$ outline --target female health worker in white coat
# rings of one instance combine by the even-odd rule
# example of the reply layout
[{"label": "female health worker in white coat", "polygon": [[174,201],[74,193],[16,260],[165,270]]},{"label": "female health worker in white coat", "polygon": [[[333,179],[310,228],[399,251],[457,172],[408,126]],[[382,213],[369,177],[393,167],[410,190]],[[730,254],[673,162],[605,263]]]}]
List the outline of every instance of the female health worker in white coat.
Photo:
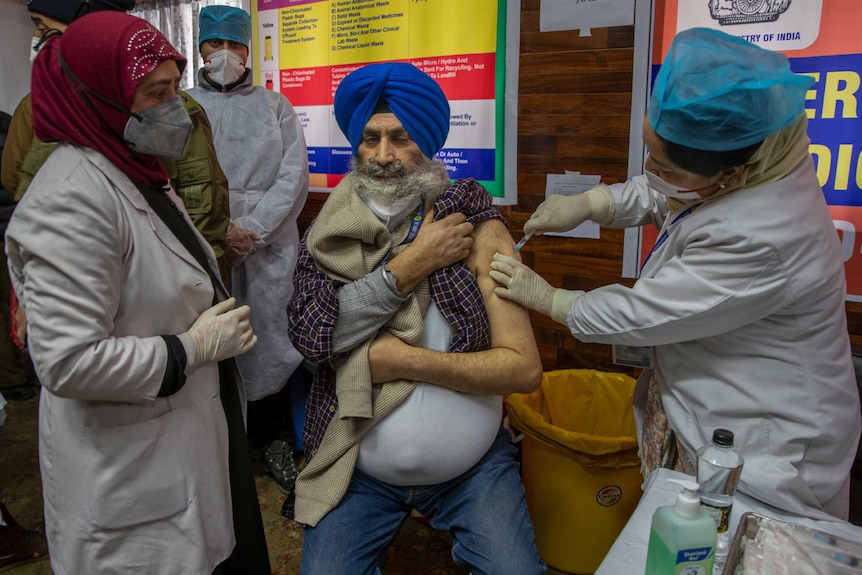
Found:
[{"label": "female health worker in white coat", "polygon": [[524,226],[525,233],[564,232],[589,219],[613,228],[655,224],[661,232],[635,286],[610,285],[587,292],[554,289],[529,268],[510,257],[495,255],[491,275],[499,284],[497,293],[564,323],[580,341],[648,347],[651,366],[639,376],[634,398],[644,475],[659,466],[694,474],[697,449],[709,441],[715,428],[730,428],[745,462],[738,490],[780,510],[815,518],[848,518],[850,472],[860,434],[860,410],[845,317],[845,279],[840,244],[809,154],[804,100],[812,79],[792,73],[785,57],[721,32],[702,28],[678,33],[656,79],[644,125],[644,140],[648,150],[644,175],[572,197],[553,196],[543,203]]},{"label": "female health worker in white coat", "polygon": [[77,18],[64,33],[48,40],[35,60],[32,76],[33,127],[39,140],[59,143],[34,178],[6,231],[6,247],[12,283],[28,319],[28,346],[42,387],[39,410],[39,453],[51,570],[57,575],[110,574],[269,575],[271,570],[240,406],[234,358],[255,347],[248,306],[236,307],[221,281],[214,252],[194,226],[158,158],[181,158],[193,125],[176,90],[186,61],[150,23],[120,11],[100,11]]}]

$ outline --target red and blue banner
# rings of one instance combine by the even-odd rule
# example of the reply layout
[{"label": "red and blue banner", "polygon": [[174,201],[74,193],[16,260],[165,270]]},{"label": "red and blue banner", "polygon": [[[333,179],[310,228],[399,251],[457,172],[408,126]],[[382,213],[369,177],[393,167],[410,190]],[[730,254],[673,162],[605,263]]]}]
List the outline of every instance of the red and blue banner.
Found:
[{"label": "red and blue banner", "polygon": [[[710,27],[743,38],[764,48],[782,52],[789,58],[791,68],[797,73],[811,76],[816,81],[807,95],[808,134],[811,140],[810,150],[815,163],[817,174],[843,246],[849,301],[862,301],[862,126],[860,122],[862,58],[862,3],[858,0],[656,0],[653,36],[652,75],[654,79],[676,32],[694,27]],[[643,228],[639,251],[641,266],[658,235],[652,228]]]}]

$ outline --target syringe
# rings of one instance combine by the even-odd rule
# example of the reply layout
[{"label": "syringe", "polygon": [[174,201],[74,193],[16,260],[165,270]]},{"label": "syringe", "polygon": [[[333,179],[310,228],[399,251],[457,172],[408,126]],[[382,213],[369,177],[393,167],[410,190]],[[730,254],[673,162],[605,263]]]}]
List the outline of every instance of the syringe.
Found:
[{"label": "syringe", "polygon": [[523,238],[516,244],[514,248],[514,252],[518,252],[534,234],[533,230],[523,236]]}]

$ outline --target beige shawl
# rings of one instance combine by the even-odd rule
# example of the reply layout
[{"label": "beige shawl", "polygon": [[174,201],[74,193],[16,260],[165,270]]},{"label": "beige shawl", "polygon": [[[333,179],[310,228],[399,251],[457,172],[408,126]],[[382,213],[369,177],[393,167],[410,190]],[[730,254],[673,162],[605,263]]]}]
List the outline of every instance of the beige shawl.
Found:
[{"label": "beige shawl", "polygon": [[[336,394],[338,398],[338,410],[326,430],[320,448],[297,479],[297,495],[295,513],[296,520],[313,526],[340,501],[348,486],[358,455],[359,441],[364,433],[406,399],[414,387],[414,381],[398,380],[381,384],[372,384],[367,352],[373,339],[369,339],[336,364]],[[321,211],[308,235],[307,246],[318,268],[332,278],[347,283],[359,279],[375,269],[390,250],[394,256],[402,249],[409,226],[404,224],[391,233],[358,196],[353,187],[354,178],[347,176],[333,191]],[[430,302],[429,282],[427,278],[415,287],[409,298],[384,327],[410,345],[420,345],[424,315]],[[432,210],[433,200],[426,203],[426,215]]]}]

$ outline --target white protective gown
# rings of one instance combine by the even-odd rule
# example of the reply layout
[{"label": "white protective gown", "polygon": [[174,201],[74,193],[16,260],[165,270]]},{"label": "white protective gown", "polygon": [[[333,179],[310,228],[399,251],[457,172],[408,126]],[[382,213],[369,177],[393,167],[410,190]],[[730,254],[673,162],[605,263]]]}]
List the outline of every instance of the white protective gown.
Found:
[{"label": "white protective gown", "polygon": [[[779,509],[816,518],[848,516],[849,474],[860,436],[860,405],[851,359],[844,304],[846,287],[840,244],[810,159],[778,182],[736,191],[707,203],[667,227],[668,239],[651,255],[633,289],[616,284],[593,290],[574,302],[567,319],[573,335],[581,341],[652,347],[654,366],[668,420],[683,446],[693,455],[720,426],[735,432],[735,445],[745,459],[739,490]],[[613,228],[664,222],[667,206],[664,197],[648,188],[644,175],[610,187],[615,202]],[[640,425],[644,413],[637,399],[644,396],[650,373],[647,369],[638,381],[635,410]],[[671,213],[666,220],[672,222],[679,213]]]},{"label": "white protective gown", "polygon": [[297,219],[303,209],[308,193],[308,159],[302,124],[290,102],[279,93],[254,85],[251,70],[244,82],[229,92],[220,92],[205,80],[203,68],[199,71],[198,86],[187,91],[204,107],[210,122],[218,160],[229,182],[231,220],[237,226],[257,233],[261,238],[254,253],[232,272],[232,290],[240,305],[247,304],[251,307],[251,322],[258,339],[256,347],[236,360],[243,377],[247,401],[255,401],[279,391],[303,359],[288,338],[286,305],[293,293],[292,276],[296,261],[299,241]]}]

